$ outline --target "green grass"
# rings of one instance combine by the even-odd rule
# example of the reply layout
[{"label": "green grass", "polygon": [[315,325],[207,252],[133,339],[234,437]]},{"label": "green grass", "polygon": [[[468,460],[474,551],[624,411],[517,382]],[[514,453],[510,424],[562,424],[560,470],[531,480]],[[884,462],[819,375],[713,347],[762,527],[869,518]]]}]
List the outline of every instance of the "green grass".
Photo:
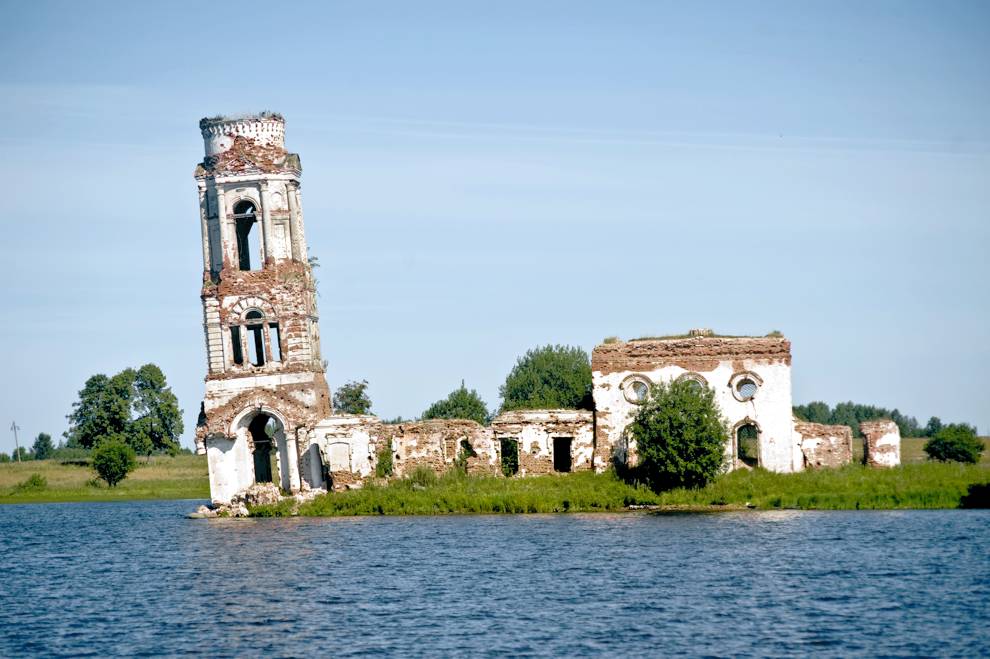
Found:
[{"label": "green grass", "polygon": [[809,471],[796,474],[776,474],[762,470],[738,471],[722,476],[706,488],[695,490],[677,489],[658,494],[623,482],[611,473],[597,475],[588,472],[514,479],[446,474],[433,484],[416,483],[413,479],[400,479],[385,485],[369,485],[362,489],[323,495],[299,507],[299,515],[317,516],[591,512],[624,510],[633,505],[657,506],[668,510],[705,510],[755,508],[845,509],[957,508],[972,486],[990,483],[990,470],[980,466],[929,463],[876,471],[855,464],[838,470]]},{"label": "green grass", "polygon": [[[86,466],[65,464],[52,460],[33,461],[0,464],[0,503],[23,503],[132,500],[137,499],[210,499],[206,456],[180,455],[175,457],[155,456],[148,460],[139,457],[137,469],[115,488],[110,488],[102,481],[97,480],[95,470]],[[34,473],[41,478],[32,480]]]}]

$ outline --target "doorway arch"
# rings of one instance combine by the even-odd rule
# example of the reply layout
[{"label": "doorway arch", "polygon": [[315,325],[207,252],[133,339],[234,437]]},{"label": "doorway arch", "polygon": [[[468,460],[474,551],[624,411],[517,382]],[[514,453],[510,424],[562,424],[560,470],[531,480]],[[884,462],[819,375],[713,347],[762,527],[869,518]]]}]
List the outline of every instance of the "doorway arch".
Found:
[{"label": "doorway arch", "polygon": [[297,467],[298,461],[297,456],[292,455],[294,448],[287,439],[285,422],[282,416],[273,410],[261,406],[243,411],[234,421],[234,434],[245,436],[252,459],[252,471],[255,483],[273,482],[286,492],[294,490],[293,472]]}]

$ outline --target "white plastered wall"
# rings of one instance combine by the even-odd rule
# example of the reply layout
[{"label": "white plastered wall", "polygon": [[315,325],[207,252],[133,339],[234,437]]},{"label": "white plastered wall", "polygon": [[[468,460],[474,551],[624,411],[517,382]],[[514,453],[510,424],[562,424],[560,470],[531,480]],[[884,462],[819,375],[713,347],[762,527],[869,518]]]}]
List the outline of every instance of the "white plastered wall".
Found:
[{"label": "white plastered wall", "polygon": [[[799,441],[793,431],[790,365],[780,362],[771,363],[745,359],[740,369],[738,361],[721,361],[714,370],[697,372],[715,392],[715,400],[727,421],[732,436],[725,454],[733,465],[734,433],[735,427],[748,419],[759,427],[759,464],[768,470],[785,473],[802,470],[803,464]],[[639,407],[625,398],[623,382],[632,375],[642,375],[653,383],[668,382],[690,372],[676,365],[670,365],[647,371],[633,371],[616,372],[604,375],[596,370],[593,375],[595,405],[601,416],[607,417],[608,433],[607,438],[613,455],[621,457],[624,449],[628,448],[630,461],[635,462],[635,444],[631,441],[627,447],[623,432]],[[754,373],[762,382],[755,396],[747,401],[740,401],[734,396],[730,383],[735,375],[742,372]]]}]

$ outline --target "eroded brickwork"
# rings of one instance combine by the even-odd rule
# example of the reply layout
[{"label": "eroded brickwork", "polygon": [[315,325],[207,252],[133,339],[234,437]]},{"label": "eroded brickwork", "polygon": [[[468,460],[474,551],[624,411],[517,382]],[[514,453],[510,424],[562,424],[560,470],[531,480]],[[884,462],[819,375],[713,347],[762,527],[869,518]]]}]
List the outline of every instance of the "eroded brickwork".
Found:
[{"label": "eroded brickwork", "polygon": [[900,465],[900,451],[901,439],[899,429],[896,423],[891,420],[877,420],[860,423],[860,430],[863,436],[864,446],[864,462],[867,466],[878,468],[892,467]]},{"label": "eroded brickwork", "polygon": [[271,479],[283,489],[293,491],[321,486],[309,446],[309,431],[331,414],[331,400],[322,365],[314,281],[305,243],[299,184],[301,169],[299,157],[284,149],[284,120],[276,114],[262,114],[248,117],[203,119],[200,124],[206,155],[194,172],[199,191],[203,268],[202,298],[207,355],[206,391],[196,435],[198,451],[208,455],[213,500],[223,502],[260,480]]},{"label": "eroded brickwork", "polygon": [[847,465],[852,462],[852,430],[846,425],[828,425],[806,422],[796,421],[794,425],[796,434],[800,437],[801,450],[804,457],[804,466],[808,468],[832,468]]}]

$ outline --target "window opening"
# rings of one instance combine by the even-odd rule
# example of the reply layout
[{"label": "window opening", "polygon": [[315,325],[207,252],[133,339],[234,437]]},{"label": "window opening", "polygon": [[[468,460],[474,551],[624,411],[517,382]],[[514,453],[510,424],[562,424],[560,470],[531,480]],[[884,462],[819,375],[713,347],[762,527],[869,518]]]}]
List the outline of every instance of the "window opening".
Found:
[{"label": "window opening", "polygon": [[278,323],[269,323],[269,342],[271,353],[271,361],[277,363],[282,361],[279,327]]},{"label": "window opening", "polygon": [[737,457],[739,461],[751,467],[758,467],[758,440],[759,432],[757,426],[751,423],[747,423],[739,427],[736,433]]},{"label": "window opening", "polygon": [[513,439],[500,439],[501,468],[504,475],[508,477],[517,474],[519,469],[519,461],[518,442]]},{"label": "window opening", "polygon": [[232,346],[232,355],[234,364],[239,365],[243,365],[243,354],[242,349],[240,327],[238,326],[231,326],[230,330]]},{"label": "window opening", "polygon": [[244,200],[235,205],[234,209],[239,265],[239,269],[243,271],[256,270],[261,268],[252,266],[252,259],[258,259],[258,266],[262,263],[259,237],[259,230],[254,229],[257,223],[257,217],[254,204],[250,201]]},{"label": "window opening", "polygon": [[553,440],[553,467],[555,472],[570,472],[572,467],[572,457],[571,452],[572,438],[568,437],[555,437]]},{"label": "window opening", "polygon": [[247,322],[246,327],[248,334],[248,355],[250,363],[255,366],[263,366],[265,361],[264,326],[263,322],[264,316],[260,311],[252,310],[247,313],[245,317]]},{"label": "window opening", "polygon": [[755,381],[750,378],[743,378],[736,384],[736,390],[743,401],[749,400],[753,398],[758,390],[758,386]]}]

